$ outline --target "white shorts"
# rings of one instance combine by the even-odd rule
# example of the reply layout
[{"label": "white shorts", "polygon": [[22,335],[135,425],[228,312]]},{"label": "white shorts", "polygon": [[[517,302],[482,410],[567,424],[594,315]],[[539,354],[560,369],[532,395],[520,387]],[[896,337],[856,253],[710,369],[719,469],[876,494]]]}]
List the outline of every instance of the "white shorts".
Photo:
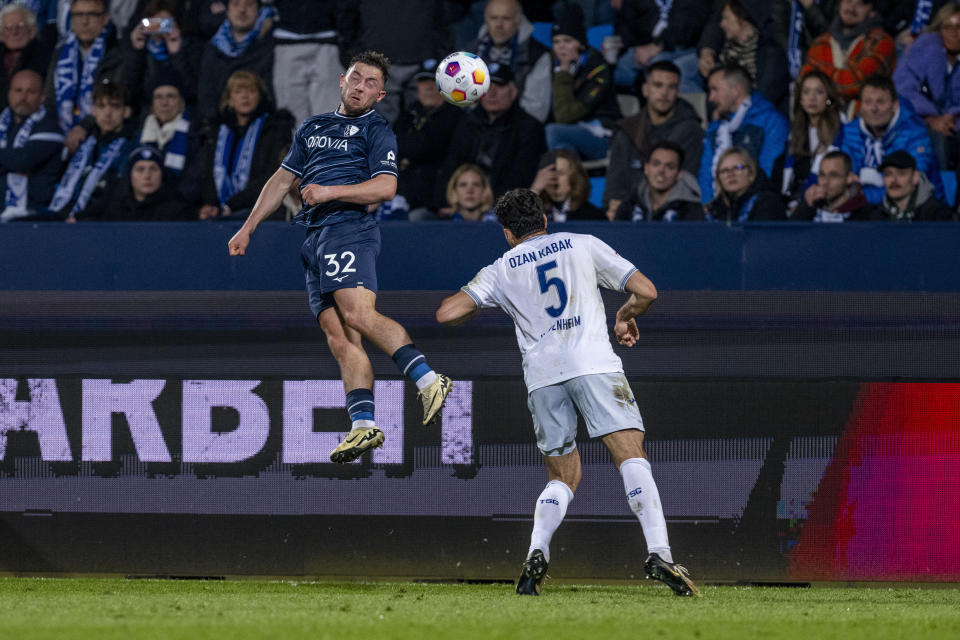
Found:
[{"label": "white shorts", "polygon": [[605,373],[579,376],[563,382],[534,390],[528,397],[528,407],[532,415],[538,448],[544,455],[558,456],[570,453],[576,447],[577,409],[583,417],[590,437],[595,438],[626,429],[637,429],[643,431],[643,424],[635,398],[624,375],[620,373]]}]

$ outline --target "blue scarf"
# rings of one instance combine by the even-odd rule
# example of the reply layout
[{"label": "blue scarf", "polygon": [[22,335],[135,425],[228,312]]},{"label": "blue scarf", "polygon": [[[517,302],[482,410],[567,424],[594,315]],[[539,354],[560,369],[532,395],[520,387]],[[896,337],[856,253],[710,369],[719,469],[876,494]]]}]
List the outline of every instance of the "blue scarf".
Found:
[{"label": "blue scarf", "polygon": [[[8,172],[6,178],[5,207],[12,207],[25,210],[27,206],[27,190],[29,174]],[[13,149],[23,148],[31,135],[34,125],[45,117],[46,109],[43,107],[26,119],[15,136],[12,145]],[[8,145],[7,139],[8,131],[13,119],[12,110],[8,107],[0,115],[0,149],[6,149]],[[49,134],[43,134],[45,139],[63,141],[63,135]]]},{"label": "blue scarf", "polygon": [[62,46],[55,70],[54,85],[59,122],[62,129],[66,132],[85,117],[91,113],[93,102],[92,98],[96,71],[105,54],[107,40],[112,34],[112,25],[108,24],[93,43],[82,66],[82,70],[78,79],[78,69],[80,58],[80,45],[74,33],[70,33]]},{"label": "blue scarf", "polygon": [[272,6],[261,8],[256,22],[251,32],[246,35],[242,41],[238,42],[232,36],[232,25],[228,19],[224,19],[212,40],[213,45],[224,54],[231,58],[236,58],[242,55],[257,39],[265,21],[276,16],[276,9]]},{"label": "blue scarf", "polygon": [[791,29],[788,37],[787,52],[789,72],[792,78],[796,78],[802,66],[803,52],[801,46],[801,40],[803,35],[804,23],[804,13],[803,8],[798,0],[791,0],[791,6],[790,21]]},{"label": "blue scarf", "polygon": [[910,33],[915,36],[919,34],[928,24],[931,15],[933,0],[917,0],[915,11],[910,28]]},{"label": "blue scarf", "polygon": [[[738,216],[736,222],[740,223],[747,222],[756,203],[759,194],[754,194],[745,203],[738,213]],[[719,220],[708,212],[704,215],[706,220],[712,222],[725,222],[725,220]]]},{"label": "blue scarf", "polygon": [[669,16],[674,0],[654,0],[659,10],[659,15],[658,20],[652,31],[652,36],[654,40],[658,38],[666,28],[668,25]]},{"label": "blue scarf", "polygon": [[233,145],[235,136],[231,128],[222,123],[219,128],[213,168],[215,184],[220,204],[225,205],[233,195],[246,188],[253,160],[256,144],[267,114],[263,114],[251,123],[239,144]]},{"label": "blue scarf", "polygon": [[[160,125],[155,115],[151,114],[147,117],[139,139],[139,144],[155,147],[164,154],[164,168],[171,170],[175,174],[179,175],[185,167],[188,136],[190,125],[190,115],[189,110],[185,110],[175,119],[166,125]],[[166,126],[171,126],[175,129],[173,136],[165,145],[161,145],[160,130]]]},{"label": "blue scarf", "polygon": [[49,209],[53,211],[59,211],[70,203],[79,182],[86,175],[79,193],[68,217],[74,217],[79,212],[83,210],[100,180],[119,156],[122,149],[126,142],[126,138],[120,137],[116,138],[101,155],[92,169],[87,169],[98,141],[92,134],[84,142],[74,155],[53,196]]},{"label": "blue scarf", "polygon": [[153,37],[149,37],[146,44],[146,48],[149,54],[157,61],[165,61],[169,59],[169,54],[166,41],[162,39],[156,41]]}]

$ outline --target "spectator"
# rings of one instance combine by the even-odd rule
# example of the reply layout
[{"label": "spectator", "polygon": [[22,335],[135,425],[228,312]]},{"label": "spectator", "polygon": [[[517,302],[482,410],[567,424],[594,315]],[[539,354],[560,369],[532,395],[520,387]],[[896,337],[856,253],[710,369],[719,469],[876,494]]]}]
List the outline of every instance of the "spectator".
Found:
[{"label": "spectator", "polygon": [[59,175],[63,135],[56,117],[45,109],[42,77],[35,70],[23,69],[14,75],[10,82],[7,99],[8,105],[0,114],[0,174],[5,184],[5,198],[0,223],[34,214],[47,206]]},{"label": "spectator", "polygon": [[142,222],[140,221],[172,221],[196,219],[193,209],[178,196],[174,187],[168,184],[161,164],[163,159],[160,153],[153,147],[146,146],[135,149],[130,155],[128,162],[129,174],[121,189],[111,195],[105,205],[103,220]]},{"label": "spectator", "polygon": [[[187,104],[194,104],[197,99],[197,79],[203,44],[181,33],[178,0],[149,0],[140,15],[151,26],[145,27],[139,19],[131,30],[126,48],[125,84],[141,105],[148,105],[152,99],[152,87],[156,86],[155,76],[165,70],[174,70],[182,79],[178,87],[181,96]],[[160,23],[163,19],[173,21],[170,31],[159,31]]]},{"label": "spectator", "polygon": [[230,75],[223,90],[220,103],[220,117],[215,140],[208,144],[203,156],[200,184],[202,206],[198,215],[201,220],[243,212],[253,207],[262,188],[286,153],[292,140],[293,118],[286,110],[275,111],[271,102],[265,81],[251,71],[239,70]]},{"label": "spectator", "polygon": [[834,150],[824,155],[817,172],[817,182],[807,188],[790,219],[796,220],[831,223],[853,221],[866,221],[871,219],[873,207],[868,203],[862,191],[857,175],[853,173],[851,159],[845,152]]},{"label": "spectator", "polygon": [[[726,37],[722,28],[723,10],[726,5],[726,0],[707,0],[706,4],[712,5],[709,10],[705,6],[700,9],[709,13],[709,18],[699,37],[697,45],[699,75],[706,79],[711,72],[719,63],[718,57]],[[753,17],[753,22],[763,34],[772,30],[772,9],[770,0],[741,0],[748,14]]]},{"label": "spectator", "polygon": [[957,61],[960,50],[960,4],[950,3],[937,12],[927,32],[920,35],[902,58],[893,76],[899,94],[909,102],[917,114],[924,119],[933,143],[939,166],[943,169],[956,168],[959,148],[956,132],[960,122],[957,117],[960,112],[960,73],[957,68]]},{"label": "spectator", "polygon": [[643,176],[643,160],[649,156],[653,145],[662,140],[669,140],[680,145],[684,152],[682,169],[695,175],[699,167],[703,142],[703,131],[699,116],[694,108],[686,101],[678,98],[681,73],[675,64],[667,60],[653,63],[648,69],[641,89],[645,102],[639,113],[620,121],[611,139],[610,146],[610,160],[606,175],[604,201],[608,219],[614,217],[620,205],[633,191]]},{"label": "spectator", "polygon": [[582,10],[578,5],[570,4],[564,6],[553,27],[553,51],[555,62],[552,78],[553,86],[553,122],[546,125],[547,149],[571,149],[584,159],[594,160],[606,157],[612,125],[621,115],[613,85],[612,73],[601,53],[586,45],[586,34]]},{"label": "spectator", "polygon": [[[107,0],[70,0],[70,32],[62,43],[55,50],[46,76],[45,91],[48,111],[57,113],[61,127],[64,132],[80,135],[80,122],[92,113],[95,89],[105,80],[118,87],[124,76],[123,63],[123,51],[116,39],[116,34],[107,11]],[[76,144],[71,142],[70,148],[75,148]]]},{"label": "spectator", "polygon": [[219,99],[224,89],[225,81],[235,71],[243,69],[253,72],[270,85],[272,77],[273,60],[273,39],[271,32],[275,14],[273,7],[261,7],[259,0],[227,0],[226,18],[210,41],[206,44],[202,55],[199,73],[197,115],[200,122],[217,116]]},{"label": "spectator", "polygon": [[677,143],[667,140],[661,140],[653,145],[649,157],[643,166],[644,179],[640,181],[629,198],[621,204],[617,212],[609,219],[629,220],[636,222],[662,221],[666,222],[703,220],[703,208],[700,201],[699,187],[693,174],[683,169],[685,150]]},{"label": "spectator", "polygon": [[488,0],[484,15],[484,25],[480,30],[478,38],[468,45],[467,50],[476,53],[489,65],[493,63],[510,67],[513,71],[520,99],[519,104],[523,110],[541,122],[545,122],[550,112],[551,102],[551,57],[549,49],[533,38],[533,26],[523,13],[518,0]]},{"label": "spectator", "polygon": [[818,174],[821,161],[840,131],[843,124],[840,98],[835,86],[824,73],[815,70],[798,80],[794,94],[789,145],[782,176],[782,193],[790,204],[801,200],[810,178]]},{"label": "spectator", "polygon": [[402,11],[385,11],[383,0],[360,0],[358,4],[360,16],[360,26],[358,44],[360,49],[374,49],[386,55],[392,61],[384,99],[375,104],[375,108],[392,126],[403,111],[416,99],[416,82],[414,78],[419,69],[420,62],[429,58],[441,59],[451,52],[452,39],[448,21],[445,0],[404,0]]},{"label": "spectator", "polygon": [[772,175],[774,165],[786,148],[789,126],[785,118],[764,98],[758,93],[751,93],[751,80],[746,70],[738,66],[716,68],[708,78],[709,93],[708,100],[714,106],[717,119],[711,122],[706,132],[700,166],[699,179],[702,200],[705,204],[713,199],[717,163],[722,153],[732,147],[743,147],[752,157],[763,173],[765,178]]},{"label": "spectator", "polygon": [[890,74],[895,64],[895,46],[892,38],[884,32],[874,6],[874,0],[840,0],[838,12],[831,25],[829,31],[816,38],[809,49],[807,63],[803,66],[802,75],[814,69],[822,71],[836,84],[841,95],[851,107],[848,113],[852,118],[859,109],[859,99],[864,80],[872,74]]},{"label": "spectator", "polygon": [[714,222],[723,222],[727,224],[755,221],[786,220],[785,211],[779,195],[770,187],[765,177],[760,173],[753,157],[746,149],[735,147],[726,150],[721,154],[717,164],[716,179],[718,186],[717,194],[707,206],[706,220]]},{"label": "spectator", "polygon": [[755,90],[776,106],[785,113],[789,87],[789,78],[785,51],[758,29],[756,18],[749,14],[740,0],[725,0],[721,13],[720,27],[724,37],[718,60],[721,65],[738,65],[746,69],[753,81]]},{"label": "spectator", "polygon": [[931,21],[931,17],[944,6],[953,2],[952,0],[878,0],[878,13],[882,16],[884,29],[888,33],[894,36],[898,55],[902,54],[925,29]]},{"label": "spectator", "polygon": [[591,186],[585,170],[576,155],[567,150],[549,151],[540,160],[537,175],[529,188],[540,196],[545,213],[551,222],[563,222],[577,220],[604,220],[603,212],[589,202]]},{"label": "spectator", "polygon": [[405,197],[410,208],[411,220],[433,217],[429,210],[437,210],[442,205],[433,197],[447,151],[451,144],[453,133],[463,114],[463,110],[447,102],[440,93],[435,82],[436,59],[432,58],[422,63],[416,76],[418,98],[399,119],[395,127],[397,139],[399,162],[398,192]]},{"label": "spectator", "polygon": [[625,50],[616,65],[615,82],[618,87],[632,87],[638,79],[638,72],[650,70],[652,64],[662,61],[669,61],[675,64],[681,72],[680,93],[702,93],[703,87],[697,65],[696,44],[708,18],[708,12],[704,10],[704,0],[676,0],[669,2],[654,0],[624,0],[614,20],[615,31],[620,37]]},{"label": "spectator", "polygon": [[481,167],[489,176],[495,199],[512,188],[527,187],[533,180],[539,158],[546,149],[543,125],[520,108],[517,102],[518,92],[510,67],[494,63],[490,66],[491,86],[476,107],[464,114],[452,136],[456,143],[449,146],[444,164],[443,179],[437,183],[443,186],[456,167],[465,163],[474,163]]},{"label": "spectator", "polygon": [[857,173],[867,198],[872,205],[880,204],[883,197],[883,181],[878,168],[885,156],[897,150],[905,150],[917,159],[918,168],[927,176],[934,187],[937,197],[942,199],[944,191],[938,163],[926,128],[906,101],[899,101],[892,79],[884,76],[872,76],[863,83],[861,116],[843,126],[839,147],[849,155],[853,164],[853,171]]},{"label": "spectator", "polygon": [[181,94],[182,78],[173,68],[161,68],[153,77],[154,86],[152,87],[150,109],[139,132],[138,141],[140,145],[149,145],[158,150],[162,158],[161,165],[169,175],[164,181],[172,185],[177,185],[186,168],[187,158],[193,157],[199,146],[195,134],[191,136],[191,118]]},{"label": "spectator", "polygon": [[468,163],[458,167],[446,184],[446,198],[448,206],[440,210],[439,218],[457,221],[480,222],[497,222],[493,207],[494,199],[489,179],[483,169],[473,164]]},{"label": "spectator", "polygon": [[875,219],[896,222],[927,221],[949,221],[954,217],[950,207],[938,199],[934,194],[934,189],[927,177],[918,170],[915,158],[908,151],[898,150],[884,157],[879,169],[883,176],[884,196],[881,204],[876,210]]},{"label": "spectator", "polygon": [[19,4],[9,4],[0,9],[0,58],[3,62],[2,71],[0,75],[0,109],[7,106],[6,101],[12,78],[19,70],[27,69],[35,71],[42,79],[48,68],[51,50],[39,39],[36,17],[27,6]]},{"label": "spectator", "polygon": [[[352,29],[356,20],[356,10],[352,5],[332,0],[305,2],[301,0],[275,0],[274,4],[278,11],[278,25],[273,31],[274,44],[273,83],[277,107],[289,110],[298,124],[309,117],[336,109],[340,99],[337,77],[345,71],[340,59],[341,53],[340,43],[345,35],[353,39],[354,33],[344,33],[344,29]],[[388,11],[384,13],[394,16],[396,12]]]},{"label": "spectator", "polygon": [[124,86],[110,82],[99,82],[94,90],[92,112],[94,123],[93,129],[76,151],[58,185],[49,206],[51,212],[69,222],[74,222],[80,219],[95,219],[102,215],[106,197],[115,192],[121,180],[120,173],[132,147],[132,136],[125,122],[131,113]]}]

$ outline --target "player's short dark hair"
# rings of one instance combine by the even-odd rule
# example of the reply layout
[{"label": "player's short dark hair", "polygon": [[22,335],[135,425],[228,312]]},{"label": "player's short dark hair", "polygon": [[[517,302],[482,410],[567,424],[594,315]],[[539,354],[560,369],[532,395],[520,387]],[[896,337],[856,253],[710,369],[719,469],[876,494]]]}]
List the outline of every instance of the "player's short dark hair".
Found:
[{"label": "player's short dark hair", "polygon": [[848,175],[852,170],[852,161],[849,155],[843,151],[839,150],[833,150],[824,155],[821,161],[821,167],[823,161],[828,160],[838,159],[842,161],[846,172]]},{"label": "player's short dark hair", "polygon": [[125,106],[129,105],[128,97],[126,89],[123,85],[105,78],[96,84],[93,91],[92,100],[95,105],[99,100],[115,101],[119,101]]},{"label": "player's short dark hair", "polygon": [[671,73],[677,75],[678,77],[682,76],[681,70],[679,68],[675,63],[669,60],[660,60],[646,68],[645,76],[645,80],[649,78],[652,72],[659,71]]},{"label": "player's short dark hair", "polygon": [[867,77],[863,82],[861,88],[861,95],[864,88],[869,87],[882,90],[887,91],[893,101],[897,101],[897,91],[893,79],[888,75],[880,73],[876,73]]},{"label": "player's short dark hair", "polygon": [[518,188],[507,192],[498,200],[495,209],[496,216],[501,225],[508,230],[518,239],[522,238],[532,233],[546,229],[541,201],[538,195],[526,188]]},{"label": "player's short dark hair", "polygon": [[708,80],[715,74],[722,73],[725,81],[731,84],[738,84],[749,95],[753,84],[753,79],[749,71],[744,67],[738,64],[730,63],[729,64],[719,65],[714,68],[708,75]]},{"label": "player's short dark hair", "polygon": [[685,158],[685,154],[683,148],[677,143],[670,140],[664,139],[658,141],[651,147],[647,156],[647,162],[651,158],[655,150],[662,149],[671,151],[677,154],[678,158],[678,164],[682,169]]},{"label": "player's short dark hair", "polygon": [[349,62],[348,69],[358,63],[374,66],[380,70],[383,78],[384,86],[389,78],[389,72],[391,64],[390,60],[383,54],[379,52],[371,50],[366,50],[354,55]]}]

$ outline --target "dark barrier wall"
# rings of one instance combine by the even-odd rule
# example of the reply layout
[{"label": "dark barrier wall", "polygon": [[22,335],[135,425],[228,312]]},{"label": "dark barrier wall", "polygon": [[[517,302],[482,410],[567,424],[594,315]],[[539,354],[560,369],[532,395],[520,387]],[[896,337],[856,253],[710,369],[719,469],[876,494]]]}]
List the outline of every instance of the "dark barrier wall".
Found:
[{"label": "dark barrier wall", "polygon": [[[703,224],[583,224],[556,225],[553,229],[596,234],[637,265],[662,290],[960,291],[960,273],[956,261],[956,247],[960,246],[960,224],[753,224],[731,227]],[[259,228],[246,258],[229,259],[225,246],[238,224],[160,223],[121,224],[89,223],[81,224],[4,225],[0,231],[0,290],[301,290],[304,281],[298,256],[303,230],[283,223],[266,223]],[[507,248],[498,224],[389,223],[382,226],[383,245],[378,272],[381,290],[446,290],[459,288]]]}]

